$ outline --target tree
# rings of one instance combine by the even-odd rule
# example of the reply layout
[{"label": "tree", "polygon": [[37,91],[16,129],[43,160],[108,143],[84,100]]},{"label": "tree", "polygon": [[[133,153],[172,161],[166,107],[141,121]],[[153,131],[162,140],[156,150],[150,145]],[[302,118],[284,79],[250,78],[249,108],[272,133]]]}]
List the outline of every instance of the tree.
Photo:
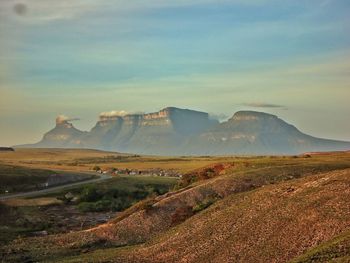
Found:
[{"label": "tree", "polygon": [[97,172],[98,171],[102,169],[100,167],[96,165],[96,166],[93,167],[93,170]]}]

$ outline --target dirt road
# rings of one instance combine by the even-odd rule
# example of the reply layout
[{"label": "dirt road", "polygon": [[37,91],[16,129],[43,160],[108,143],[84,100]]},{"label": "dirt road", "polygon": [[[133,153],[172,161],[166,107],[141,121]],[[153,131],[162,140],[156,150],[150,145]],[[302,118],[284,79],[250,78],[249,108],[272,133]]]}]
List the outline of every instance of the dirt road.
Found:
[{"label": "dirt road", "polygon": [[53,192],[74,186],[77,186],[91,183],[103,181],[112,178],[112,175],[103,174],[98,176],[100,177],[98,178],[90,179],[73,183],[66,184],[58,186],[48,188],[40,190],[33,191],[21,193],[11,194],[0,196],[0,200],[6,200],[15,198],[32,197],[33,197],[48,193]]}]

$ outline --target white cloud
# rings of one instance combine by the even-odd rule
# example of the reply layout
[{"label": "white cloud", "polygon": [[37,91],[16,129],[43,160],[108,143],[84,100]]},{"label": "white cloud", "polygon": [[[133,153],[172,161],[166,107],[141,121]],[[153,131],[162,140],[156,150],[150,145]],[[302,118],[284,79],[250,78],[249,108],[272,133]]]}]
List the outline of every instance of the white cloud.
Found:
[{"label": "white cloud", "polygon": [[247,103],[243,103],[242,106],[252,107],[257,108],[285,108],[285,106],[277,104],[266,103],[260,102],[251,102]]},{"label": "white cloud", "polygon": [[124,116],[128,114],[128,112],[124,110],[119,111],[113,110],[111,111],[105,112],[101,112],[100,115],[100,117],[104,117],[108,118],[109,117]]},{"label": "white cloud", "polygon": [[56,124],[60,124],[72,121],[81,120],[78,118],[71,118],[67,116],[60,114],[62,115],[58,115],[56,118]]}]

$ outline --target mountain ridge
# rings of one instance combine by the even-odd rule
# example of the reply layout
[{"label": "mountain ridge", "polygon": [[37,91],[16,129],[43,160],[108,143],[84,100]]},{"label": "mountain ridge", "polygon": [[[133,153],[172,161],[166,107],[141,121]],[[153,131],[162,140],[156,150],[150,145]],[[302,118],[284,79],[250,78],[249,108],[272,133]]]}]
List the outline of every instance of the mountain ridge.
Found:
[{"label": "mountain ridge", "polygon": [[303,133],[294,126],[272,114],[255,111],[238,111],[228,120],[220,123],[219,121],[210,119],[209,113],[186,109],[182,109],[174,107],[167,107],[157,112],[130,114],[122,114],[115,112],[101,114],[95,126],[88,132],[84,132],[75,128],[69,119],[56,118],[56,127],[45,134],[40,142],[35,144],[18,146],[18,147],[63,148],[89,148],[144,154],[167,155],[224,155],[228,154],[257,155],[299,154],[304,152],[350,150],[350,142],[332,140],[317,138]]}]

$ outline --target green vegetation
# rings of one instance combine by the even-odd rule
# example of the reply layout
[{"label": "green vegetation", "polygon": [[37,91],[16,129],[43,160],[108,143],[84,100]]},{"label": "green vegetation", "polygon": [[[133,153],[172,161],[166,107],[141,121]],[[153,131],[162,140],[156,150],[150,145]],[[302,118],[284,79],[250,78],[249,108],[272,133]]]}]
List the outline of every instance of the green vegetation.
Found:
[{"label": "green vegetation", "polygon": [[77,172],[59,171],[55,171],[47,169],[38,169],[29,167],[9,165],[0,163],[0,194],[24,192],[42,189],[47,187],[45,182],[48,182],[50,177],[55,178],[51,181],[55,181],[50,186],[63,184],[71,182],[80,181],[93,178],[95,175]]},{"label": "green vegetation", "polygon": [[[116,211],[122,211],[129,207],[133,204],[147,197],[164,194],[171,188],[176,181],[172,178],[168,178],[136,177],[118,177],[111,180],[110,184],[90,185],[83,187],[78,194],[78,198],[79,202],[78,207],[80,211],[87,212]],[[128,184],[128,186],[124,188],[120,187],[124,184]],[[127,183],[124,181],[130,181]]]},{"label": "green vegetation", "polygon": [[0,246],[5,244],[14,239],[19,237],[26,236],[31,233],[37,231],[39,231],[50,228],[50,223],[42,217],[38,207],[11,207],[4,204],[0,202],[0,233],[1,231],[0,240]]},{"label": "green vegetation", "polygon": [[83,187],[83,188],[80,193],[79,197],[80,201],[85,202],[94,202],[98,200],[99,200],[102,195],[103,194],[98,193],[96,186],[92,185],[88,185],[90,186]]},{"label": "green vegetation", "polygon": [[[116,177],[111,179],[107,182],[92,184],[70,188],[66,190],[43,195],[45,197],[56,198],[63,201],[62,206],[76,206],[81,213],[90,212],[123,211],[135,203],[143,199],[148,200],[148,197],[152,197],[169,191],[176,183],[178,179],[163,177],[144,177],[140,176],[130,177],[127,176],[123,177]],[[62,222],[57,222],[52,219],[49,222],[42,211],[39,206],[26,206],[12,207],[0,202],[0,245],[5,244],[14,239],[21,236],[25,237],[36,231],[47,230],[51,232],[57,232],[56,224],[61,225]],[[78,200],[74,202],[74,197],[77,197]],[[41,199],[40,198],[28,199],[29,200]]]},{"label": "green vegetation", "polygon": [[55,197],[67,204],[71,203],[72,199],[69,195],[72,194],[76,200],[73,204],[77,204],[80,211],[85,212],[117,211],[122,211],[141,200],[150,197],[164,194],[174,187],[179,179],[170,177],[143,176],[118,176],[112,178],[107,181],[92,184],[88,184],[84,186],[70,187],[64,190],[58,192],[54,192],[43,195],[42,197]]},{"label": "green vegetation", "polygon": [[200,202],[192,208],[192,211],[195,213],[199,212],[207,208],[216,202],[220,198],[217,196],[206,197],[203,201]]}]

